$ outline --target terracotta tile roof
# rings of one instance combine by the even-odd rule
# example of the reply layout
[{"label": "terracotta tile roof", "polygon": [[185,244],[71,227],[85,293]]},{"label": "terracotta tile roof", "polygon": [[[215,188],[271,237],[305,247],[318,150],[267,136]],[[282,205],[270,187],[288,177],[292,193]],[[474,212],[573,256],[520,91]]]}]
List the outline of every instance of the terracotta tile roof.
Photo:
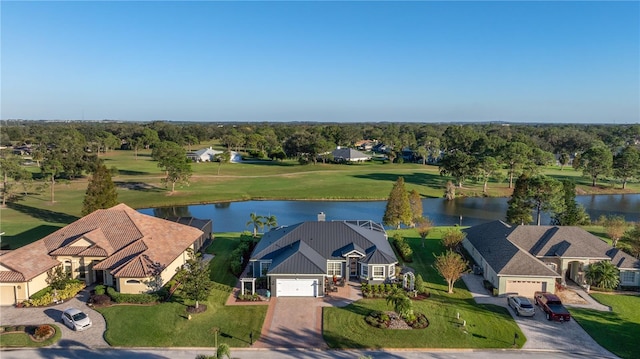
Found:
[{"label": "terracotta tile roof", "polygon": [[3,255],[0,258],[0,265],[22,275],[25,280],[29,280],[46,271],[60,264],[61,263],[48,255],[48,251],[43,241],[39,240]]},{"label": "terracotta tile roof", "polygon": [[[22,275],[28,280],[61,263],[50,256],[61,255],[108,257],[93,268],[100,270],[110,270],[115,277],[147,277],[154,267],[164,267],[172,262],[190,246],[204,235],[203,231],[193,227],[142,214],[124,204],[120,204],[111,208],[96,211],[78,220],[40,240],[6,254],[0,257],[0,265]],[[92,243],[88,246],[78,246],[80,240],[85,240]]]},{"label": "terracotta tile roof", "polygon": [[12,271],[0,271],[0,282],[24,282],[25,280],[24,276],[20,273]]},{"label": "terracotta tile roof", "polygon": [[106,257],[108,256],[107,251],[106,251],[102,248],[96,246],[92,246],[84,250],[78,254],[78,256],[85,257]]}]

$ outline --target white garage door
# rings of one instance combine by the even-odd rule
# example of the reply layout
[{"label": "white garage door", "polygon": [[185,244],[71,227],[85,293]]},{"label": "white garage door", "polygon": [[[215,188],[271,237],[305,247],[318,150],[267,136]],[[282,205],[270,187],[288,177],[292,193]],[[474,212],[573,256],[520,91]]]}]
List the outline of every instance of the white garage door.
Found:
[{"label": "white garage door", "polygon": [[538,281],[506,281],[506,293],[516,293],[519,295],[531,298],[535,297],[534,296],[534,292],[539,291],[546,291],[546,282]]},{"label": "white garage door", "polygon": [[12,305],[16,304],[15,297],[15,293],[14,286],[0,286],[0,305]]},{"label": "white garage door", "polygon": [[289,296],[296,296],[313,297],[317,296],[318,283],[317,279],[277,279],[276,284],[276,297]]}]

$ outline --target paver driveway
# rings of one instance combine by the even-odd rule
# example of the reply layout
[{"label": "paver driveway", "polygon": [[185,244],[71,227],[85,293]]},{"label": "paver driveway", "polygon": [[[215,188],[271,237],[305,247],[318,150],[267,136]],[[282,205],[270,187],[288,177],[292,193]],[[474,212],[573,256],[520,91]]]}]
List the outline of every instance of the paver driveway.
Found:
[{"label": "paver driveway", "polygon": [[[26,325],[49,324],[55,324],[62,330],[62,339],[53,347],[76,347],[99,348],[110,347],[103,337],[106,328],[106,324],[103,316],[86,305],[89,294],[89,290],[85,288],[77,296],[60,304],[43,308],[16,308],[12,306],[6,306],[0,307],[0,325]],[[72,330],[65,326],[61,319],[62,312],[69,307],[74,307],[83,311],[90,317],[93,323],[92,327],[84,331],[78,332]]]},{"label": "paver driveway", "polygon": [[286,297],[272,298],[263,329],[261,339],[253,346],[259,348],[317,348],[324,349],[328,348],[322,336],[322,308],[328,306],[345,306],[362,298],[359,283],[350,282],[344,287],[340,287],[337,293],[321,298],[293,297]]}]

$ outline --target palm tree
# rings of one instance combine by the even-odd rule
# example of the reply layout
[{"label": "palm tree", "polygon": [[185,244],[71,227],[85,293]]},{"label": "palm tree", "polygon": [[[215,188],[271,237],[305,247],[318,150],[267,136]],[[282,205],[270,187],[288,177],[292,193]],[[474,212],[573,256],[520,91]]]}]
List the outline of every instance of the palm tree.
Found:
[{"label": "palm tree", "polygon": [[256,214],[255,212],[254,212],[250,214],[250,219],[251,220],[246,223],[247,226],[252,225],[253,225],[253,238],[257,237],[258,228],[259,229],[260,229],[264,227],[265,223],[262,221],[264,217]]},{"label": "palm tree", "polygon": [[217,348],[216,355],[217,359],[221,359],[224,357],[228,358],[226,359],[231,359],[230,350],[230,349],[229,345],[225,343],[221,343]]},{"label": "palm tree", "polygon": [[263,225],[268,228],[275,228],[277,225],[277,219],[275,215],[270,215],[266,217],[264,217],[264,220]]},{"label": "palm tree", "polygon": [[403,288],[395,287],[386,299],[387,304],[392,304],[395,312],[399,314],[402,317],[412,314],[412,303],[410,299]]},{"label": "palm tree", "polygon": [[619,271],[617,267],[609,261],[602,261],[589,265],[589,266],[586,272],[586,277],[590,285],[601,288],[609,289],[613,289],[617,287],[619,283]]}]

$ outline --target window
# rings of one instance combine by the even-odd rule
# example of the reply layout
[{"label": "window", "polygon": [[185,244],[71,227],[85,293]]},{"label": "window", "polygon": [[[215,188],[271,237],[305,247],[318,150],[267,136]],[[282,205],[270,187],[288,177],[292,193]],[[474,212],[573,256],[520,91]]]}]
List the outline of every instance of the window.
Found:
[{"label": "window", "polygon": [[374,266],[373,269],[373,278],[384,278],[384,267],[382,266]]},{"label": "window", "polygon": [[368,278],[368,265],[364,264],[362,264],[361,267],[361,273],[362,277]]},{"label": "window", "polygon": [[261,276],[265,277],[270,267],[271,262],[260,262],[260,268]]},{"label": "window", "polygon": [[621,282],[624,283],[635,283],[635,272],[633,271],[624,271],[622,272],[621,273]]},{"label": "window", "polygon": [[341,271],[342,263],[340,262],[328,262],[327,265],[327,274],[330,276],[340,276],[342,275]]},{"label": "window", "polygon": [[390,265],[388,269],[389,277],[395,277],[395,267],[394,265]]},{"label": "window", "polygon": [[137,280],[129,279],[131,280],[127,280],[126,283],[127,284],[138,284],[142,283],[138,280]]},{"label": "window", "polygon": [[72,277],[72,265],[71,261],[67,260],[64,263],[64,270],[67,277],[70,278]]}]

